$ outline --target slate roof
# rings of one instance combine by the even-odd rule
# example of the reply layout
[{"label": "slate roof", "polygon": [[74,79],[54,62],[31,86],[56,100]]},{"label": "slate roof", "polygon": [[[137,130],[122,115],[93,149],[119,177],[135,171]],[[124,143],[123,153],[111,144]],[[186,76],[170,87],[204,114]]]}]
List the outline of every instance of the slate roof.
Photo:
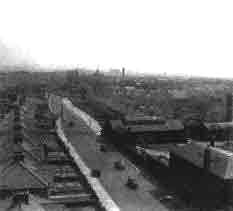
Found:
[{"label": "slate roof", "polygon": [[[212,174],[216,175],[222,179],[233,179],[233,153],[216,147],[209,147],[209,151],[211,159],[211,163],[210,168],[208,171]],[[172,154],[178,156],[183,159],[187,161],[200,168],[204,168],[204,159],[205,155],[206,145],[205,143],[190,142],[190,143],[183,145],[177,145],[172,147],[170,151]]]},{"label": "slate roof", "polygon": [[32,166],[30,166],[25,163],[21,161],[10,161],[12,162],[8,162],[6,166],[1,170],[0,175],[0,188],[15,189],[20,189],[39,188],[45,188],[48,186],[48,182],[35,172]]}]

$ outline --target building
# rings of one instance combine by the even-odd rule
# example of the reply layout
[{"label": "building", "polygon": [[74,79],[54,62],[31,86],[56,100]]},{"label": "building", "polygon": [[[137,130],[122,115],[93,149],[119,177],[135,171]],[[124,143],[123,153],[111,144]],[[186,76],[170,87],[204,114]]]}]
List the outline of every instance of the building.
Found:
[{"label": "building", "polygon": [[178,142],[185,142],[185,138],[184,127],[181,121],[173,119],[165,120],[158,118],[150,116],[130,117],[126,116],[123,120],[111,120],[106,123],[104,130],[105,130],[105,134],[110,136],[118,142],[120,143],[129,144],[143,145],[163,143]]},{"label": "building", "polygon": [[233,153],[216,147],[212,147],[202,143],[192,142],[181,146],[174,146],[170,151],[170,155],[169,166],[172,173],[173,171],[173,177],[179,186],[181,186],[186,190],[187,194],[195,195],[201,200],[205,201],[205,202],[209,201],[213,204],[222,201],[232,201],[233,185],[233,167]]},{"label": "building", "polygon": [[0,179],[0,194],[2,195],[6,194],[10,194],[13,192],[18,192],[27,191],[39,193],[39,192],[43,193],[47,193],[49,185],[47,181],[35,172],[31,165],[27,162],[23,154],[19,152],[17,152],[14,156],[7,161],[4,166],[1,166]]}]

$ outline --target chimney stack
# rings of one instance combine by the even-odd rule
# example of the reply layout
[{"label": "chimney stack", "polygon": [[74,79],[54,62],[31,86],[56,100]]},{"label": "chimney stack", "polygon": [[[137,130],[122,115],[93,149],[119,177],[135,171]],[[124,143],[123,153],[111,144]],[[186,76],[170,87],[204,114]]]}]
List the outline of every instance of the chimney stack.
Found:
[{"label": "chimney stack", "polygon": [[225,121],[227,122],[231,122],[232,120],[232,112],[233,102],[232,93],[227,93],[226,96],[226,100],[225,104],[226,108],[225,113]]},{"label": "chimney stack", "polygon": [[125,77],[125,68],[123,66],[122,71],[122,79],[126,78]]},{"label": "chimney stack", "polygon": [[[226,94],[225,107],[226,107],[225,112],[225,121],[228,122],[232,122],[232,108],[233,104],[232,99],[233,101],[232,97],[232,93],[228,93]],[[231,129],[228,128],[225,132],[225,136],[227,141],[229,141],[231,139],[232,135],[232,133]]]}]

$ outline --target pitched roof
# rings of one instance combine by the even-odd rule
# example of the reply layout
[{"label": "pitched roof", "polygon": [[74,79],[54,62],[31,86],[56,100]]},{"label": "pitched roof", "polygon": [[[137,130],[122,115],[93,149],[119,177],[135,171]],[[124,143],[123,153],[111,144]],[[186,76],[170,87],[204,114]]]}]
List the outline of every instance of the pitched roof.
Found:
[{"label": "pitched roof", "polygon": [[18,189],[37,188],[44,188],[48,186],[48,182],[35,172],[32,167],[30,167],[23,162],[21,161],[14,161],[16,162],[11,161],[4,169],[3,168],[0,174],[0,188],[5,187],[11,189]]},{"label": "pitched roof", "polygon": [[[208,147],[211,158],[211,163],[210,168],[208,171],[213,174],[223,179],[232,179],[233,177],[233,168],[232,170],[233,162],[233,153],[216,147]],[[172,147],[171,150],[172,154],[176,155],[185,160],[200,168],[204,168],[204,160],[205,154],[207,147],[205,143],[190,142],[190,143],[183,145],[177,145]]]}]

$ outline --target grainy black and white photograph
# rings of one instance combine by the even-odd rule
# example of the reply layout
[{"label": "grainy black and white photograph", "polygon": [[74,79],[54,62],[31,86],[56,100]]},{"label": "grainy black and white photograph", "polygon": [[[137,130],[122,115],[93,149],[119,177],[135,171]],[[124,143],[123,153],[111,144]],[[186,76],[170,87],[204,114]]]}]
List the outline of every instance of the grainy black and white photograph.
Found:
[{"label": "grainy black and white photograph", "polygon": [[227,0],[109,0],[6,0],[0,0],[0,211],[233,211],[233,1]]}]

